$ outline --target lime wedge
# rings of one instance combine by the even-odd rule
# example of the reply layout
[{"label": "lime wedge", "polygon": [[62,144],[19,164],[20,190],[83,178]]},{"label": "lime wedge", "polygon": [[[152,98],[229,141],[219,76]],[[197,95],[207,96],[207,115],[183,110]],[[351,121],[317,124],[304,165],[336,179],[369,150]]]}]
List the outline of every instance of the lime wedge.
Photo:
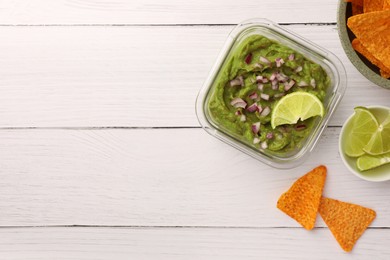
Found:
[{"label": "lime wedge", "polygon": [[390,114],[389,112],[387,117],[383,122],[379,124],[379,126],[367,144],[363,149],[366,153],[373,155],[379,155],[390,152]]},{"label": "lime wedge", "polygon": [[378,129],[379,125],[375,117],[367,108],[363,107],[355,107],[355,113],[351,121],[351,128],[350,126],[351,131],[345,135],[345,139],[344,146],[344,150],[347,155],[352,157],[356,157],[360,156],[364,154],[363,148],[368,144],[373,135]]},{"label": "lime wedge", "polygon": [[357,159],[357,166],[360,171],[363,171],[375,168],[381,166],[385,164],[390,163],[390,153],[386,153],[386,154],[374,156],[365,154],[366,155],[363,155]]},{"label": "lime wedge", "polygon": [[271,120],[271,125],[273,129],[277,126],[285,124],[293,124],[297,123],[300,118],[303,121],[311,117],[318,116],[323,116],[325,110],[323,105],[321,101],[314,95],[310,93],[306,92],[295,92],[287,95],[280,99],[274,108],[272,113]]}]

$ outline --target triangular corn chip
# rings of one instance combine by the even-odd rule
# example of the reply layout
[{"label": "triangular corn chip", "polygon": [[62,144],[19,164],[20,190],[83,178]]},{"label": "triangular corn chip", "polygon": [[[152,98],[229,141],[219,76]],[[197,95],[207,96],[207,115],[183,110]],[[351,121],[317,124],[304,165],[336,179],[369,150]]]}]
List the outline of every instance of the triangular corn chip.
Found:
[{"label": "triangular corn chip", "polygon": [[354,5],[357,5],[363,7],[364,1],[365,0],[343,0],[346,2],[351,2],[353,6]]},{"label": "triangular corn chip", "polygon": [[360,42],[375,58],[383,63],[385,67],[390,68],[390,10],[384,10],[386,11],[371,12],[353,16],[350,17],[347,22],[348,26],[355,35],[359,40]]},{"label": "triangular corn chip", "polygon": [[314,226],[326,177],[326,167],[321,165],[317,167],[300,178],[292,185],[288,191],[281,195],[277,203],[277,207],[298,222],[306,229],[311,230]]},{"label": "triangular corn chip", "polygon": [[384,0],[383,9],[384,10],[390,10],[390,0]]},{"label": "triangular corn chip", "polygon": [[361,206],[332,199],[322,197],[319,209],[319,213],[342,248],[344,250],[348,252],[351,251],[356,242],[374,219],[375,219],[376,215],[375,211]]},{"label": "triangular corn chip", "polygon": [[380,61],[375,58],[360,42],[356,37],[352,42],[352,47],[358,52],[367,58],[371,63],[380,68],[380,72],[382,77],[386,78],[390,77],[390,69],[384,66],[384,64]]},{"label": "triangular corn chip", "polygon": [[352,15],[356,15],[364,13],[363,12],[363,6],[357,5],[352,3]]},{"label": "triangular corn chip", "polygon": [[364,0],[363,8],[364,12],[365,13],[377,11],[379,11],[383,10],[384,0]]}]

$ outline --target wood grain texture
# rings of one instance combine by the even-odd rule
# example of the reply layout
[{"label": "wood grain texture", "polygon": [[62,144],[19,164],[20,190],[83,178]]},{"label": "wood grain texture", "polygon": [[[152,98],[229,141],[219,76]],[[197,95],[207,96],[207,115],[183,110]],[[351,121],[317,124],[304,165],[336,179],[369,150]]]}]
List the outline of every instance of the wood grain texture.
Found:
[{"label": "wood grain texture", "polygon": [[[140,127],[198,126],[194,106],[197,94],[208,74],[232,26],[160,27],[0,27],[0,35],[7,35],[0,42],[0,127],[92,127],[115,126]],[[349,82],[345,96],[330,124],[340,126],[357,105],[390,105],[390,91],[378,87],[368,81],[353,67],[344,54],[334,26],[306,26],[300,25],[286,27],[336,54],[346,66]]]},{"label": "wood grain texture", "polygon": [[103,1],[97,0],[60,0],[56,1],[44,0],[27,1],[23,0],[1,0],[0,5],[0,24],[128,24],[235,24],[247,19],[255,17],[267,18],[277,22],[290,23],[307,23],[314,22],[327,23],[336,21],[337,0],[316,1],[306,0],[247,0],[243,1],[225,0],[217,0],[213,1],[201,0],[182,1],[178,0],[167,0],[163,1],[147,0],[138,1],[130,0]]},{"label": "wood grain texture", "polygon": [[[301,166],[290,170],[276,170],[265,165],[213,138],[201,129],[105,130],[0,130],[1,161],[0,166],[0,226],[71,225],[193,226],[266,227],[298,227],[297,223],[276,208],[276,200],[299,177],[319,164],[325,164],[329,170],[324,192],[325,196],[359,204],[376,210],[378,216],[371,226],[380,227],[390,225],[388,201],[390,194],[389,183],[370,183],[359,179],[350,173],[342,164],[337,151],[339,128],[328,128],[311,159]],[[318,217],[316,226],[325,226]]]},{"label": "wood grain texture", "polygon": [[343,252],[328,229],[318,229],[307,231],[301,228],[273,229],[254,229],[180,228],[140,228],[136,229],[122,228],[23,228],[13,229],[3,228],[0,232],[0,258],[10,260],[34,259],[45,260],[68,260],[75,259],[79,260],[126,259],[167,259],[171,260],[182,259],[221,259],[225,260],[242,259],[287,259],[312,260],[314,255],[317,260],[340,259],[372,259],[385,260],[390,258],[390,251],[388,244],[390,237],[390,230],[380,229],[371,229],[366,231],[356,245],[352,252],[348,253]]}]

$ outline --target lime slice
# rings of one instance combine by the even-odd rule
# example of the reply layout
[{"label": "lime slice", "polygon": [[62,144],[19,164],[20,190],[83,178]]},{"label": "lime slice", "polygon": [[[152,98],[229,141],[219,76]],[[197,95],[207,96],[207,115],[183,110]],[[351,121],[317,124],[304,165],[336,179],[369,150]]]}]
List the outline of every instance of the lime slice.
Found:
[{"label": "lime slice", "polygon": [[379,125],[375,117],[367,108],[363,107],[355,107],[355,113],[351,121],[350,132],[347,133],[345,137],[344,150],[347,155],[352,157],[356,157],[360,156],[364,154],[363,148],[368,144],[373,135],[377,130]]},{"label": "lime slice", "polygon": [[379,124],[379,126],[367,144],[363,149],[366,153],[373,155],[378,155],[390,152],[390,112],[387,117],[383,122]]},{"label": "lime slice", "polygon": [[272,113],[271,120],[271,125],[273,129],[277,126],[285,124],[293,124],[297,123],[300,118],[303,121],[311,117],[318,116],[323,116],[325,110],[323,105],[321,101],[314,95],[310,93],[306,92],[295,92],[287,95],[280,99],[274,108]]},{"label": "lime slice", "polygon": [[376,156],[368,155],[367,154],[363,155],[357,159],[357,166],[360,171],[363,171],[375,168],[381,166],[385,164],[390,163],[390,153],[386,153],[386,154]]}]

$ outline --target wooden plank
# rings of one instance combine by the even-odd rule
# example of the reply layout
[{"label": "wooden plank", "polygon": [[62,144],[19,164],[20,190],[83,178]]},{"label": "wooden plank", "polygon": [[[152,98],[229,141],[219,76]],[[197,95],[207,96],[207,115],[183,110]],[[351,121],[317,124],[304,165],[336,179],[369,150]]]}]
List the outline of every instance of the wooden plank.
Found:
[{"label": "wooden plank", "polygon": [[[1,161],[0,166],[0,226],[39,225],[104,225],[209,226],[266,227],[298,227],[297,223],[279,211],[275,206],[278,198],[300,176],[320,164],[326,165],[329,170],[324,195],[330,197],[352,202],[376,209],[378,216],[372,226],[390,226],[388,201],[390,190],[387,183],[370,183],[357,178],[342,165],[337,149],[339,128],[329,128],[323,137],[311,159],[298,168],[287,170],[276,170],[259,162],[213,138],[201,129],[184,129],[88,130],[0,130]],[[325,226],[321,219],[317,219],[317,226]]]},{"label": "wooden plank", "polygon": [[34,259],[44,260],[59,259],[95,260],[104,259],[170,259],[221,259],[225,260],[234,259],[311,259],[315,254],[315,259],[361,259],[390,259],[390,251],[388,244],[390,237],[389,229],[371,229],[366,231],[356,245],[352,252],[348,253],[343,252],[328,229],[316,229],[310,232],[301,228],[268,229],[184,228],[72,228],[6,228],[0,230],[0,258],[9,260]]},{"label": "wooden plank", "polygon": [[[0,27],[0,34],[3,35],[0,45],[1,52],[0,57],[0,127],[89,127],[112,126],[146,127],[163,126],[198,126],[194,107],[195,99],[232,26],[197,26],[195,27]],[[347,59],[342,49],[334,26],[300,26],[286,27],[333,52],[345,63],[349,80],[347,92],[331,124],[340,126],[352,112],[353,106],[376,104],[389,105],[390,91],[375,86],[360,75]]]},{"label": "wooden plank", "polygon": [[337,0],[319,1],[315,2],[308,0],[281,0],[277,1],[269,0],[247,0],[243,1],[225,0],[209,1],[203,0],[191,1],[169,0],[164,1],[152,0],[135,1],[129,0],[108,1],[104,2],[97,0],[61,0],[57,1],[43,0],[35,0],[33,4],[23,0],[3,0],[0,4],[0,24],[128,24],[235,24],[252,17],[260,17],[283,23],[336,22]]}]

